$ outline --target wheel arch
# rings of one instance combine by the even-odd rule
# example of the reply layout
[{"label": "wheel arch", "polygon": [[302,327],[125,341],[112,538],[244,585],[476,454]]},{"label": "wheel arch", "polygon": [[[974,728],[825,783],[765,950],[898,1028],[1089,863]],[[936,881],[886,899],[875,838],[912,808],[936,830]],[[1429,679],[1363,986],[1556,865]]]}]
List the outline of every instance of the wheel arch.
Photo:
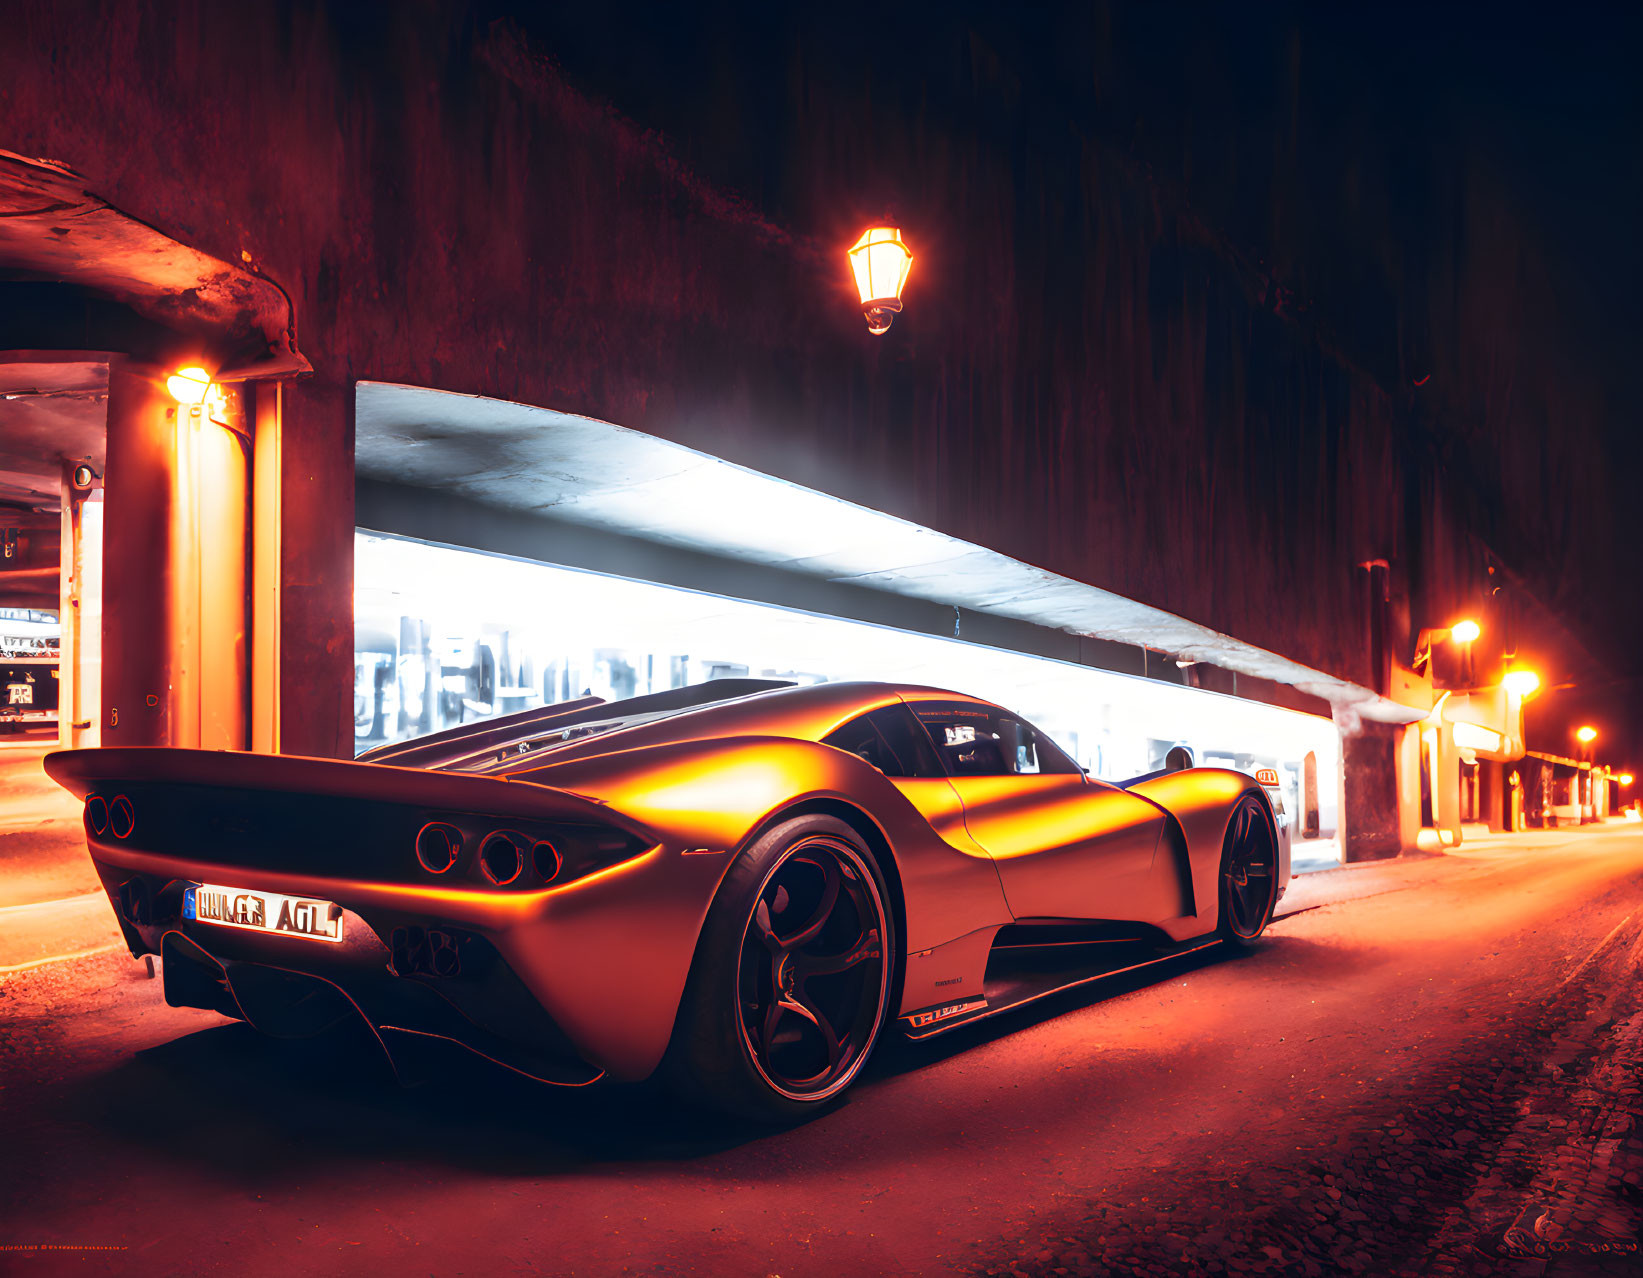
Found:
[{"label": "wheel arch", "polygon": [[890,895],[896,930],[896,944],[892,955],[893,967],[888,1004],[891,1017],[899,1004],[906,968],[907,932],[905,891],[892,844],[880,825],[861,807],[844,799],[832,796],[818,795],[798,800],[771,812],[751,830],[738,847],[737,855],[757,842],[767,831],[784,822],[802,816],[816,814],[831,816],[852,828],[865,843],[879,867]]},{"label": "wheel arch", "polygon": [[1251,776],[1230,769],[1201,767],[1157,776],[1126,788],[1158,805],[1174,822],[1185,842],[1195,917],[1193,926],[1199,934],[1214,929],[1219,924],[1219,873],[1226,836],[1233,813],[1246,794],[1259,794],[1261,807],[1276,834],[1276,825],[1268,796]]}]

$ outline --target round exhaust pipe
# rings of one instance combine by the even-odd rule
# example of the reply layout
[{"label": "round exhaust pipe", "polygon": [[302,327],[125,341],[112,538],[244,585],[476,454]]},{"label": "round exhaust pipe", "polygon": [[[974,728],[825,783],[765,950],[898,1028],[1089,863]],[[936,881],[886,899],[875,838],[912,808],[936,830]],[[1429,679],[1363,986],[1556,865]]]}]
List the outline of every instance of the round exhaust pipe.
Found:
[{"label": "round exhaust pipe", "polygon": [[543,883],[552,883],[562,869],[562,858],[553,844],[546,840],[538,840],[534,845],[532,851],[532,859],[535,870]]},{"label": "round exhaust pipe", "polygon": [[483,873],[487,880],[497,886],[507,886],[517,881],[524,869],[523,841],[521,837],[509,831],[496,831],[486,836],[479,849],[479,862]]},{"label": "round exhaust pipe", "polygon": [[115,797],[109,804],[108,829],[115,837],[121,839],[129,838],[134,831],[135,823],[135,815],[134,806],[129,798],[123,794]]},{"label": "round exhaust pipe", "polygon": [[455,827],[444,823],[431,822],[423,826],[416,837],[415,848],[418,861],[429,873],[440,874],[445,873],[455,865],[463,844],[462,832]]}]

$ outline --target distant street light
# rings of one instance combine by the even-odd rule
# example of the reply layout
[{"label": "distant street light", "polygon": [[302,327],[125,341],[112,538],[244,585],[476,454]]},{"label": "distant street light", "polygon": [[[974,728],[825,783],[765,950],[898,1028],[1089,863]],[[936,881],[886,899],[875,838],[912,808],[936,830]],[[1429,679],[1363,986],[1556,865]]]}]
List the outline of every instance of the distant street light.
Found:
[{"label": "distant street light", "polygon": [[1450,627],[1450,639],[1463,646],[1463,683],[1470,688],[1474,681],[1471,644],[1481,636],[1481,627],[1475,620],[1465,619]]},{"label": "distant street light", "polygon": [[880,336],[890,328],[895,313],[902,311],[901,294],[909,273],[913,257],[897,228],[875,227],[867,230],[849,251],[850,262],[870,332]]},{"label": "distant street light", "polygon": [[1581,746],[1581,757],[1583,761],[1589,764],[1593,762],[1592,757],[1593,753],[1592,744],[1599,735],[1596,729],[1588,725],[1583,725],[1574,733]]},{"label": "distant street light", "polygon": [[1502,685],[1508,693],[1515,695],[1521,699],[1526,699],[1540,688],[1540,679],[1537,673],[1532,670],[1520,668],[1508,671],[1503,678]]}]

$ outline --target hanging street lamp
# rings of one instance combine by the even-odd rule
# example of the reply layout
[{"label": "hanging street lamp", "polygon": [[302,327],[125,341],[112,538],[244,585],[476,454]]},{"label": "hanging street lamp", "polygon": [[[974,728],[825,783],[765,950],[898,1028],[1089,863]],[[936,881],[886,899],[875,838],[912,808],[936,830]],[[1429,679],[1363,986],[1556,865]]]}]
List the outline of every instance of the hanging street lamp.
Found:
[{"label": "hanging street lamp", "polygon": [[902,311],[901,295],[914,257],[901,238],[899,228],[875,227],[867,230],[849,251],[849,258],[869,331],[879,336],[889,330],[895,313]]}]

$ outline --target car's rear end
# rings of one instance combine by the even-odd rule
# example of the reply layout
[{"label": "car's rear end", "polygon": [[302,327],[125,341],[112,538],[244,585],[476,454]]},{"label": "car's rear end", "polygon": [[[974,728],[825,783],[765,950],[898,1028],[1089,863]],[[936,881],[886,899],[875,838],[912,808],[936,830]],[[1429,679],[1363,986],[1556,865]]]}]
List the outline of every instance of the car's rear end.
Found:
[{"label": "car's rear end", "polygon": [[45,763],[54,779],[84,799],[87,846],[133,953],[161,955],[169,1003],[213,1009],[279,1036],[314,1034],[347,1017],[361,1015],[394,1056],[409,1037],[445,1037],[546,1082],[587,1083],[607,1070],[631,1078],[650,1072],[665,1047],[695,939],[721,866],[673,854],[655,834],[593,800],[531,783],[363,763],[172,749],[112,749],[55,753]]}]

